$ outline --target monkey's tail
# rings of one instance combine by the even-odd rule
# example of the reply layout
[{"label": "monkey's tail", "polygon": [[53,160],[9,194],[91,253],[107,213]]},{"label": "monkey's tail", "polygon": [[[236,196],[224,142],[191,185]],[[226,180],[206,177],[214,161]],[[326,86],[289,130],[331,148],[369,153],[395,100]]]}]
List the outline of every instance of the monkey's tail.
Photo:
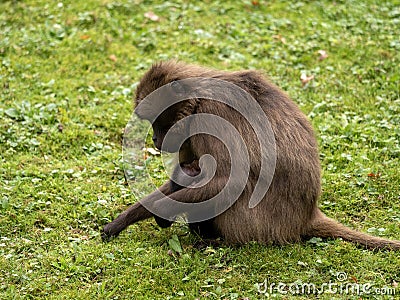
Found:
[{"label": "monkey's tail", "polygon": [[360,232],[353,230],[326,216],[322,212],[318,210],[309,230],[307,236],[311,236],[325,238],[341,238],[344,240],[359,244],[364,246],[369,249],[381,249],[396,250],[400,250],[400,241],[386,239],[373,236]]}]

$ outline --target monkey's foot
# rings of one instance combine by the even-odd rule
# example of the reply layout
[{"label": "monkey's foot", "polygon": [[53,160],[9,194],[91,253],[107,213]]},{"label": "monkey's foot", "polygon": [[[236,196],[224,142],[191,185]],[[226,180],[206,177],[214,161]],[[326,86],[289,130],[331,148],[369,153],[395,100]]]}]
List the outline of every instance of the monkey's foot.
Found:
[{"label": "monkey's foot", "polygon": [[167,228],[171,226],[173,222],[159,217],[158,216],[154,216],[154,218],[158,226],[160,226],[162,228]]},{"label": "monkey's foot", "polygon": [[193,244],[193,248],[197,249],[198,250],[203,250],[207,248],[208,247],[210,247],[217,248],[224,244],[223,243],[221,240],[217,239],[202,239],[197,241]]}]

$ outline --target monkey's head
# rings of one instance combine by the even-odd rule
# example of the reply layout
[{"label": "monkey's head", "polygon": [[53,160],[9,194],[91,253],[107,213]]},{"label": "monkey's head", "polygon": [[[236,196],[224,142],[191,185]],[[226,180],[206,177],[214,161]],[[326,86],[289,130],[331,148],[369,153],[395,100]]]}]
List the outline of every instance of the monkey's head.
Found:
[{"label": "monkey's head", "polygon": [[[187,97],[189,91],[186,88],[179,80],[207,75],[207,69],[202,68],[181,63],[174,61],[155,63],[147,73],[143,77],[137,87],[135,100],[136,106],[135,113],[139,118],[151,121],[154,133],[153,141],[156,148],[169,152],[178,152],[182,143],[182,139],[188,132],[187,126],[174,126],[179,120],[196,113],[197,100]],[[168,140],[164,139],[168,131]],[[177,99],[182,99],[182,101],[176,102]],[[171,129],[174,125],[173,131]]]},{"label": "monkey's head", "polygon": [[[135,101],[137,105],[148,95],[159,88],[165,85],[179,80],[196,77],[212,77],[217,74],[215,70],[210,69],[203,67],[188,64],[174,60],[170,60],[168,61],[163,61],[153,64],[151,68],[144,74],[141,80],[138,85],[136,92],[136,97]],[[182,92],[179,86],[175,86],[174,88],[178,89],[178,92]]]},{"label": "monkey's head", "polygon": [[178,116],[181,110],[184,109],[185,103],[181,102],[172,106],[165,110],[158,116],[152,120],[153,135],[152,139],[155,147],[160,150],[168,152],[175,152],[179,151],[182,144],[186,139],[188,131],[189,131],[187,127],[179,124],[175,124],[180,120]]}]

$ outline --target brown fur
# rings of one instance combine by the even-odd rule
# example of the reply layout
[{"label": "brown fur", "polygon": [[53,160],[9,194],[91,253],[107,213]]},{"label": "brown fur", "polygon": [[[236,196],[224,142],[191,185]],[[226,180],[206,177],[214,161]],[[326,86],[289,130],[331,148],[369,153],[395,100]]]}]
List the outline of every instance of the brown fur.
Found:
[{"label": "brown fur", "polygon": [[[143,77],[137,89],[136,104],[140,103],[147,95],[162,86],[177,80],[196,77],[214,78],[227,81],[236,85],[248,92],[256,99],[267,116],[275,134],[277,158],[276,168],[272,182],[263,200],[256,207],[249,209],[248,203],[260,170],[260,151],[255,134],[249,124],[240,114],[224,104],[203,99],[191,99],[177,105],[154,123],[155,139],[156,145],[161,143],[163,138],[162,131],[165,123],[178,120],[195,113],[208,113],[220,116],[235,126],[249,148],[250,160],[250,175],[244,191],[236,202],[225,212],[206,222],[196,223],[196,228],[201,232],[211,233],[222,238],[226,242],[232,244],[241,244],[251,241],[282,244],[300,241],[304,237],[340,238],[372,248],[400,249],[400,242],[375,237],[352,230],[327,217],[318,209],[317,204],[321,190],[319,157],[317,144],[312,127],[306,117],[289,97],[277,87],[265,79],[259,72],[251,71],[223,72],[174,61],[156,63]],[[213,180],[201,188],[190,189],[174,186],[170,181],[159,189],[165,194],[181,202],[201,202],[214,196],[220,191],[226,182],[230,166],[228,151],[224,148],[223,143],[210,135],[193,135],[180,151],[180,161],[190,169],[190,164],[205,154],[210,154],[217,160],[218,166]],[[104,228],[104,238],[116,235],[131,223],[153,216],[139,204],[135,204]],[[144,119],[151,111],[151,107],[136,113]],[[152,193],[145,200],[163,202]]]}]

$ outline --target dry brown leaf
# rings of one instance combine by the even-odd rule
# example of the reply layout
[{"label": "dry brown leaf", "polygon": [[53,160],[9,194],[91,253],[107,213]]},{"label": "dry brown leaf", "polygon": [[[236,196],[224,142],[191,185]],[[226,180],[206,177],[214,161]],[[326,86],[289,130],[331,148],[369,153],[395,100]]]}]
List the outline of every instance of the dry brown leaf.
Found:
[{"label": "dry brown leaf", "polygon": [[302,75],[301,73],[300,79],[301,81],[303,86],[307,84],[309,82],[315,78],[315,76],[314,75],[308,76],[306,75],[308,74],[303,73]]},{"label": "dry brown leaf", "polygon": [[117,57],[113,54],[109,56],[109,59],[113,61],[114,62],[118,61],[117,60]]},{"label": "dry brown leaf", "polygon": [[272,36],[273,38],[278,40],[282,42],[284,44],[286,44],[286,40],[282,35],[278,34],[279,35],[274,35]]},{"label": "dry brown leaf", "polygon": [[378,178],[382,175],[379,173],[371,173],[373,172],[370,173],[366,176],[374,178]]},{"label": "dry brown leaf", "polygon": [[350,276],[350,280],[356,283],[358,283],[358,279],[354,276]]},{"label": "dry brown leaf", "polygon": [[156,22],[159,21],[160,18],[158,18],[160,17],[153,12],[151,11],[147,12],[144,14],[144,18],[145,17],[151,20]]},{"label": "dry brown leaf", "polygon": [[324,50],[318,50],[318,54],[320,55],[318,59],[321,61],[327,58],[328,56],[327,52]]}]

